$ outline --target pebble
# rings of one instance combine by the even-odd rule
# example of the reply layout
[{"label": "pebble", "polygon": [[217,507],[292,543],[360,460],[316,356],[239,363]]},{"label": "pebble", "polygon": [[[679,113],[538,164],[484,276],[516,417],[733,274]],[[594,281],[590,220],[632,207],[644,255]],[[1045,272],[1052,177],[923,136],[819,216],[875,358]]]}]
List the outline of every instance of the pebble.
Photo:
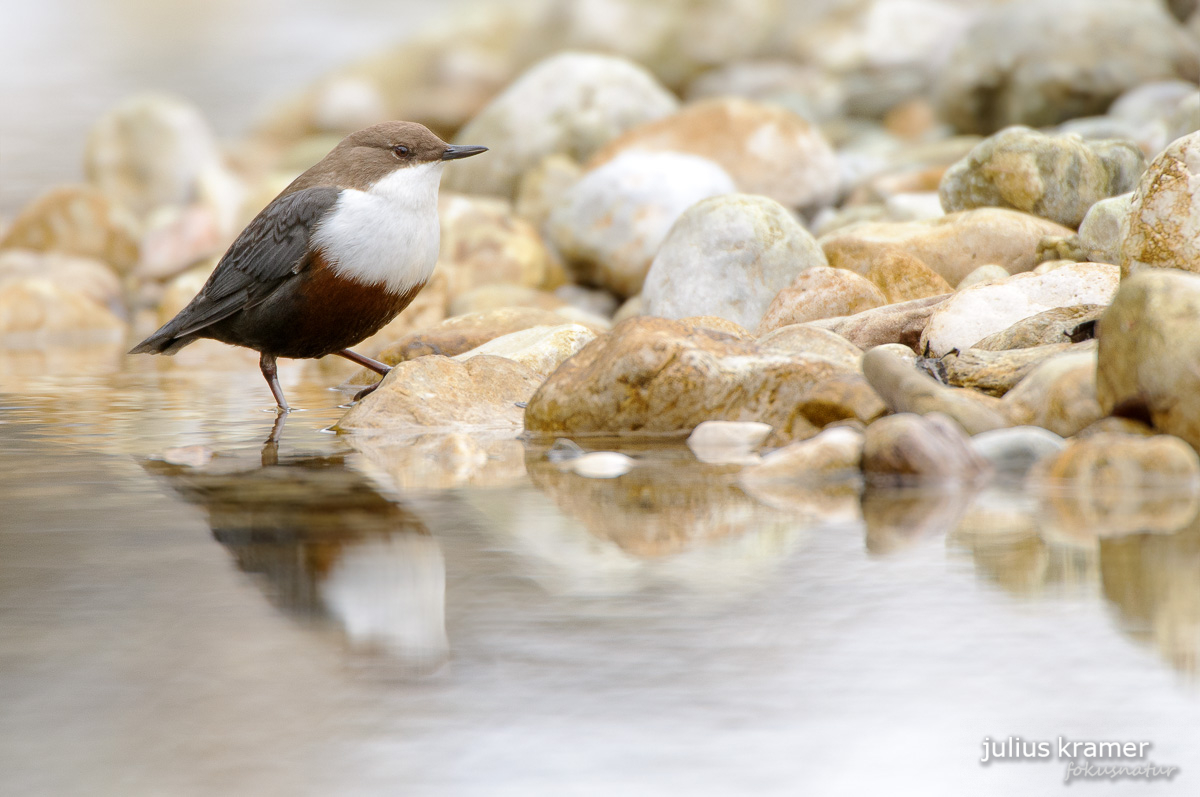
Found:
[{"label": "pebble", "polygon": [[998,407],[987,397],[970,390],[947,387],[916,368],[904,359],[885,349],[875,348],[864,354],[862,368],[867,380],[892,412],[925,414],[938,413],[954,421],[970,435],[1010,425]]},{"label": "pebble", "polygon": [[569,305],[553,293],[541,289],[508,283],[498,283],[479,286],[458,294],[450,300],[447,315],[456,316],[513,307],[529,307],[555,311],[560,311]]},{"label": "pebble", "polygon": [[1052,357],[1073,350],[1083,349],[1094,350],[1094,341],[1075,344],[1069,342],[995,351],[975,348],[952,352],[939,359],[940,376],[948,384],[956,387],[969,388],[993,396],[1003,396],[1041,364]]},{"label": "pebble", "polygon": [[745,422],[712,420],[698,424],[687,439],[687,445],[701,462],[712,464],[734,463],[757,460],[755,453],[773,430],[769,424],[749,421]]},{"label": "pebble", "polygon": [[949,294],[955,289],[940,275],[927,266],[923,261],[903,251],[892,251],[885,253],[871,264],[865,276],[881,290],[888,304]]},{"label": "pebble", "polygon": [[1126,275],[1144,268],[1171,268],[1200,272],[1200,132],[1195,132],[1175,141],[1149,165],[1130,201],[1129,214],[1122,229],[1121,254],[1121,273]]},{"label": "pebble", "polygon": [[1042,362],[1029,372],[1003,399],[1004,408],[1010,421],[1017,425],[1032,425],[1047,429],[1063,437],[1071,437],[1102,418],[1105,414],[1097,398],[1097,351],[1084,349],[1060,353]]},{"label": "pebble", "polygon": [[955,289],[961,290],[978,285],[994,282],[1006,279],[1011,275],[1005,267],[997,264],[985,264],[972,271],[959,282]]},{"label": "pebble", "polygon": [[937,296],[888,305],[839,318],[827,319],[812,322],[812,326],[834,332],[864,350],[887,344],[901,344],[916,351],[924,330],[934,310],[949,297]]},{"label": "pebble", "polygon": [[872,282],[850,271],[822,266],[814,266],[803,271],[786,287],[777,294],[768,307],[757,329],[757,334],[762,335],[785,326],[826,318],[846,316],[887,304],[887,298]]},{"label": "pebble", "polygon": [[904,483],[912,481],[935,481],[941,484],[974,484],[991,473],[991,465],[971,447],[970,440],[959,425],[947,417],[936,413],[925,416],[906,412],[882,418],[871,424],[866,430],[862,453],[862,471],[871,483]]},{"label": "pebble", "polygon": [[863,351],[852,343],[840,335],[808,324],[794,324],[778,328],[758,338],[758,342],[762,347],[803,354],[811,354],[842,363],[856,369],[860,369]]},{"label": "pebble", "polygon": [[96,189],[86,186],[66,186],[49,190],[21,211],[0,237],[0,250],[18,248],[46,252],[56,252],[101,260],[121,274],[130,272],[138,261],[139,251],[137,224],[130,214]]},{"label": "pebble", "polygon": [[438,268],[447,277],[450,296],[454,297],[482,285],[509,284],[531,287],[551,287],[556,268],[555,258],[533,225],[515,215],[509,201],[488,197],[472,196],[443,192],[438,203],[441,227],[441,246]]},{"label": "pebble", "polygon": [[857,475],[862,461],[864,432],[847,426],[839,426],[826,429],[811,439],[792,443],[762,456],[761,462],[746,469],[740,477],[746,483],[815,481]]},{"label": "pebble", "polygon": [[540,379],[545,379],[566,360],[596,338],[596,333],[578,324],[564,324],[556,327],[538,326],[506,334],[492,339],[475,348],[454,356],[457,361],[465,361],[480,355],[503,357],[523,366]]},{"label": "pebble", "polygon": [[1062,450],[1067,443],[1061,436],[1037,426],[1016,426],[984,432],[972,437],[970,443],[973,450],[989,462],[998,473],[1010,476],[1023,476],[1038,462]]},{"label": "pebble", "polygon": [[616,452],[603,451],[587,453],[568,462],[573,472],[586,478],[608,479],[615,478],[625,475],[636,465],[636,461],[626,455]]},{"label": "pebble", "polygon": [[1095,334],[1087,334],[1081,327],[1096,322],[1105,309],[1104,305],[1087,304],[1054,308],[1022,319],[1002,331],[987,336],[974,343],[971,348],[994,351],[1000,351],[1049,345],[1071,343],[1093,338]]}]

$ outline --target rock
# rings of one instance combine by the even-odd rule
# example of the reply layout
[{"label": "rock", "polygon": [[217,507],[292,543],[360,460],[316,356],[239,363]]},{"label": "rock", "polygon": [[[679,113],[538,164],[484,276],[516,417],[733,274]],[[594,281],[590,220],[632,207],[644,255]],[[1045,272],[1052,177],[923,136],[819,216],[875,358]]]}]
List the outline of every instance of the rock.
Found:
[{"label": "rock", "polygon": [[908,222],[869,222],[842,229],[821,237],[819,242],[831,266],[849,269],[861,275],[868,274],[872,265],[889,253],[899,251],[918,259],[952,285],[956,285],[966,276],[982,265],[997,264],[1012,274],[1030,270],[1036,265],[1037,245],[1045,235],[1067,236],[1073,233],[1070,229],[1030,215],[1006,209],[981,208],[949,214],[936,219]]},{"label": "rock", "polygon": [[1003,396],[1040,364],[1053,357],[1068,351],[1084,348],[1094,351],[1095,345],[1091,342],[1073,344],[1069,342],[1006,350],[991,351],[975,348],[952,352],[939,359],[942,378],[948,384],[956,387],[969,388],[994,396]]},{"label": "rock", "polygon": [[902,251],[887,251],[879,259],[871,264],[865,276],[881,290],[888,304],[903,302],[948,294],[954,290],[943,277],[932,270],[922,261]]},{"label": "rock", "polygon": [[483,285],[510,284],[528,287],[543,287],[553,269],[553,257],[532,225],[516,216],[508,202],[490,198],[442,193],[440,199],[441,245],[438,269],[446,271],[451,298]]},{"label": "rock", "polygon": [[612,321],[615,325],[625,320],[645,314],[644,301],[641,294],[631,297],[621,304],[617,311],[613,314]]},{"label": "rock", "polygon": [[1046,126],[1077,117],[1103,113],[1114,99],[1130,87],[1156,80],[1179,78],[1195,81],[1200,71],[1200,57],[1197,46],[1158,3],[1131,3],[1126,0],[1064,0],[1051,4],[1028,0],[995,6],[981,14],[954,46],[947,61],[939,68],[936,98],[942,117],[960,130],[988,134],[1011,124]]},{"label": "rock", "polygon": [[811,439],[792,443],[765,455],[759,464],[749,467],[742,475],[742,480],[749,483],[813,481],[857,475],[862,460],[864,433],[844,425],[826,429]]},{"label": "rock", "polygon": [[942,206],[948,213],[980,207],[1010,208],[1032,214],[1072,228],[1079,226],[1090,207],[1098,201],[1133,190],[1146,165],[1142,153],[1132,142],[1121,140],[1086,141],[1076,135],[1050,136],[1023,126],[1007,128],[984,140],[965,158],[946,171],[939,188]]},{"label": "rock", "polygon": [[1172,269],[1145,269],[1123,280],[1111,305],[1098,324],[1099,349],[1097,375],[1097,396],[1104,413],[1146,419],[1157,430],[1180,437],[1195,447],[1200,445],[1200,276]]},{"label": "rock", "polygon": [[887,344],[902,344],[916,351],[925,327],[935,309],[949,297],[939,296],[889,305],[840,318],[824,319],[811,323],[816,327],[834,332],[864,350]]},{"label": "rock", "polygon": [[448,316],[456,316],[511,307],[528,307],[554,311],[559,311],[570,306],[553,293],[544,290],[511,284],[493,284],[480,286],[459,295],[449,302]]},{"label": "rock", "polygon": [[1127,275],[1143,268],[1172,268],[1200,272],[1200,131],[1175,141],[1149,165],[1131,200],[1129,213],[1122,230],[1121,255],[1121,274]]},{"label": "rock", "polygon": [[611,318],[618,309],[619,301],[614,295],[604,290],[568,283],[557,288],[553,295],[574,308],[604,318]]},{"label": "rock", "polygon": [[1101,418],[1078,432],[1074,437],[1078,439],[1095,434],[1106,433],[1114,433],[1147,436],[1152,436],[1157,434],[1152,427],[1143,421],[1115,416],[1107,416]]},{"label": "rock", "polygon": [[623,153],[632,150],[681,152],[706,158],[718,164],[731,176],[741,192],[766,196],[792,208],[817,208],[833,203],[841,184],[837,158],[819,130],[801,117],[780,107],[729,97],[702,101],[685,107],[674,115],[634,128],[610,142],[593,157],[587,168],[594,169]]},{"label": "rock", "polygon": [[1000,411],[988,402],[986,397],[968,390],[951,388],[941,384],[890,351],[878,348],[868,351],[863,358],[863,374],[891,412],[925,414],[938,413],[957,422],[970,435],[1010,425]]},{"label": "rock", "polygon": [[842,363],[858,370],[861,364],[862,350],[838,334],[806,324],[795,324],[778,328],[758,338],[758,342],[762,347],[803,354],[811,354]]},{"label": "rock", "polygon": [[132,269],[138,258],[138,246],[134,220],[97,190],[84,186],[69,186],[51,190],[34,201],[17,216],[0,238],[0,250],[18,248],[46,252],[57,252],[105,261],[122,275]]},{"label": "rock", "polygon": [[776,294],[790,284],[800,272],[815,265],[827,265],[817,243],[780,204],[762,196],[728,195],[706,199],[689,208],[673,225],[648,271],[642,295],[645,314],[669,318],[705,315],[721,316],[748,329],[756,328]]},{"label": "rock", "polygon": [[800,273],[791,284],[779,292],[769,306],[758,327],[758,334],[762,335],[785,326],[828,318],[846,316],[887,304],[885,296],[873,283],[850,271],[822,266],[814,266]]},{"label": "rock", "polygon": [[338,431],[347,432],[387,431],[395,433],[412,431],[412,427],[455,428],[465,426],[505,427],[520,428],[523,412],[520,403],[527,401],[541,380],[523,365],[502,357],[477,356],[463,362],[440,356],[428,356],[399,364],[385,377],[380,387],[349,410],[335,426]]},{"label": "rock", "polygon": [[842,116],[845,100],[843,89],[832,76],[810,66],[783,60],[752,60],[733,63],[703,73],[689,84],[684,96],[688,102],[720,97],[737,97],[781,106],[812,122],[821,122]]},{"label": "rock", "polygon": [[862,513],[866,532],[865,547],[867,552],[876,557],[892,554],[932,540],[941,541],[957,531],[968,508],[973,492],[958,485],[949,485],[959,489],[914,489],[904,483],[906,479],[896,479],[901,485],[877,484],[885,479],[874,478],[868,481],[861,499]]},{"label": "rock", "polygon": [[1018,321],[1051,309],[1083,305],[1108,305],[1119,283],[1119,270],[1110,264],[1081,263],[1068,265],[1045,274],[1019,274],[999,282],[975,286],[955,293],[932,314],[921,338],[921,349],[938,358],[956,349],[964,350],[990,335],[1005,330]]},{"label": "rock", "polygon": [[550,154],[564,154],[583,162],[608,141],[639,124],[664,117],[675,111],[679,103],[646,70],[625,59],[602,55],[567,52],[551,56],[529,69],[466,124],[455,139],[458,143],[483,145],[504,156],[469,160],[453,170],[447,170],[443,185],[448,190],[513,197],[521,175]]},{"label": "rock", "polygon": [[1011,275],[1004,267],[996,264],[986,264],[972,271],[958,283],[955,290],[962,290],[977,285],[990,283],[1006,279]]},{"label": "rock", "polygon": [[454,356],[456,360],[465,361],[473,357],[483,355],[502,357],[517,362],[541,380],[545,379],[564,361],[596,337],[594,332],[577,324],[564,324],[554,327],[538,326],[506,334],[492,339],[473,349]]},{"label": "rock", "polygon": [[521,176],[514,204],[515,213],[541,231],[552,213],[562,202],[565,195],[583,177],[583,169],[578,163],[566,155],[554,154],[544,158]]},{"label": "rock", "polygon": [[[1166,120],[1166,132],[1163,137],[1166,142],[1172,142],[1189,134],[1196,131],[1200,125],[1197,121],[1200,117],[1200,95],[1193,93],[1181,100],[1172,116]],[[1196,21],[1195,28],[1200,29],[1200,13],[1194,17]],[[1157,153],[1150,153],[1151,157]]]},{"label": "rock", "polygon": [[690,316],[682,319],[678,319],[679,323],[696,328],[702,328],[717,331],[741,340],[753,340],[753,336],[744,328],[737,324],[726,319],[714,316]]},{"label": "rock", "polygon": [[566,192],[549,218],[546,227],[549,239],[568,262],[580,281],[604,287],[625,298],[639,292],[653,259],[675,220],[689,207],[706,198],[735,192],[734,182],[719,165],[703,158],[679,153],[629,151],[591,171]]},{"label": "rock", "polygon": [[1123,225],[1130,212],[1133,193],[1131,192],[1099,201],[1091,207],[1081,223],[1078,235],[1078,257],[1070,258],[1083,261],[1120,264],[1120,257]]},{"label": "rock", "polygon": [[956,422],[937,414],[926,416],[909,413],[902,413],[879,419],[867,428],[862,450],[862,467],[864,475],[873,483],[902,482],[910,480],[933,481],[950,484],[972,484],[990,473],[989,463],[971,448],[969,439]]},{"label": "rock", "polygon": [[586,478],[599,478],[604,479],[620,477],[629,472],[636,464],[635,460],[618,452],[605,451],[607,452],[591,452],[570,461],[571,470],[575,473]]},{"label": "rock", "polygon": [[142,280],[161,280],[171,278],[211,257],[220,255],[228,243],[220,228],[220,223],[214,211],[203,205],[196,204],[188,207],[171,206],[153,213],[147,222],[140,249],[140,255],[136,268],[136,276]]},{"label": "rock", "polygon": [[173,319],[202,289],[217,264],[213,262],[189,270],[177,276],[166,285],[156,311],[156,322],[159,327]]},{"label": "rock", "polygon": [[225,171],[216,137],[199,110],[190,103],[169,95],[145,93],[129,98],[101,117],[89,134],[84,157],[88,180],[113,200],[142,218],[159,207],[188,205],[199,199],[200,182],[208,173]]},{"label": "rock", "polygon": [[757,461],[756,451],[772,432],[772,427],[765,423],[712,420],[698,424],[687,439],[687,445],[701,462],[712,464],[751,462]]},{"label": "rock", "polygon": [[1032,425],[1047,429],[1063,437],[1071,437],[1101,418],[1105,414],[1097,400],[1096,353],[1090,350],[1064,352],[1042,362],[1005,395],[1003,402],[1008,419],[1015,425]]},{"label": "rock", "polygon": [[980,339],[970,348],[982,350],[998,351],[1077,342],[1093,338],[1094,334],[1087,333],[1085,325],[1094,324],[1106,307],[1102,305],[1080,305],[1056,308],[1022,319],[1006,329]]},{"label": "rock", "polygon": [[705,420],[756,421],[772,425],[774,443],[810,437],[827,424],[844,419],[871,420],[883,411],[883,405],[854,370],[820,357],[782,353],[714,331],[660,318],[640,317],[624,321],[559,367],[530,400],[525,424],[532,433],[553,435],[610,434],[664,435],[688,432]]},{"label": "rock", "polygon": [[998,473],[1013,476],[1023,476],[1040,461],[1062,450],[1067,442],[1060,436],[1038,426],[1016,426],[981,433],[971,438],[970,445],[974,451],[989,462]]},{"label": "rock", "polygon": [[47,280],[64,289],[85,295],[99,305],[108,309],[118,316],[126,315],[120,279],[106,263],[97,260],[66,255],[53,252],[37,252],[19,249],[0,250],[0,285],[28,278],[39,278]]},{"label": "rock", "polygon": [[124,322],[84,292],[58,285],[42,277],[24,277],[0,282],[0,342],[3,348],[39,348],[48,345],[122,341],[126,328]]}]

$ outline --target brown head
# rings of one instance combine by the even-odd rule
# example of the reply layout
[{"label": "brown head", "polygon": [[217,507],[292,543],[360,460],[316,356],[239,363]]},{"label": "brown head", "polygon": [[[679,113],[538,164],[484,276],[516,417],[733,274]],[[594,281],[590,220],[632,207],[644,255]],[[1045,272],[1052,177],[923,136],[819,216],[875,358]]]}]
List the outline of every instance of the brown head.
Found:
[{"label": "brown head", "polygon": [[323,159],[296,179],[281,195],[315,186],[329,186],[367,190],[375,183],[398,169],[434,162],[463,158],[485,152],[487,148],[479,146],[457,146],[446,143],[424,126],[415,122],[390,121],[374,125],[347,136]]}]

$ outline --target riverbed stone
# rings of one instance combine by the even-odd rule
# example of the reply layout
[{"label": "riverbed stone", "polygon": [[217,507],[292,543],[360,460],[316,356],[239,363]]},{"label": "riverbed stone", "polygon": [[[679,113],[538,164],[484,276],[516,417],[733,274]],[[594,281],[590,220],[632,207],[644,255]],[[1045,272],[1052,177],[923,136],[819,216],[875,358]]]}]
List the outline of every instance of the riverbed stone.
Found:
[{"label": "riverbed stone", "polygon": [[733,194],[706,199],[685,210],[668,233],[647,274],[642,294],[645,314],[669,318],[708,315],[724,317],[748,329],[755,329],[775,296],[807,268],[826,265],[825,258],[815,240],[783,206],[767,197]]},{"label": "riverbed stone", "polygon": [[544,287],[549,280],[554,268],[552,261],[554,257],[535,228],[528,222],[515,215],[509,202],[489,197],[442,193],[439,202],[441,245],[438,269],[446,272],[451,298],[482,285],[503,283],[532,287]]},{"label": "riverbed stone", "polygon": [[1097,355],[1095,350],[1088,348],[1073,348],[1041,362],[1004,395],[1003,406],[1010,421],[1016,425],[1041,427],[1064,437],[1072,437],[1106,415],[1097,398]]},{"label": "riverbed stone", "polygon": [[872,482],[930,481],[946,484],[972,484],[992,472],[989,463],[971,448],[969,438],[955,421],[936,413],[926,416],[906,412],[880,419],[867,428],[862,451],[862,467],[864,475]]},{"label": "riverbed stone", "polygon": [[16,348],[38,348],[47,344],[121,341],[127,327],[123,321],[85,292],[52,282],[44,277],[26,276],[0,282],[0,346]]},{"label": "riverbed stone", "polygon": [[975,348],[953,351],[939,359],[941,376],[947,384],[957,387],[968,388],[997,397],[1003,396],[1041,364],[1054,356],[1083,347],[1093,351],[1096,345],[1092,342],[1075,344],[1068,342],[994,351]]},{"label": "riverbed stone", "polygon": [[904,359],[885,349],[875,348],[864,354],[862,366],[865,377],[892,412],[924,414],[938,413],[953,420],[970,434],[1006,427],[1010,425],[995,401],[974,391],[946,386],[919,370]]},{"label": "riverbed stone", "polygon": [[986,264],[973,270],[958,283],[954,290],[962,290],[977,285],[1003,280],[1011,276],[1007,269],[997,264]]},{"label": "riverbed stone", "polygon": [[1077,342],[1094,337],[1090,334],[1084,334],[1080,327],[1089,323],[1094,324],[1106,309],[1106,305],[1086,304],[1054,308],[1022,319],[1001,331],[987,336],[974,343],[971,348],[983,350],[998,351]]},{"label": "riverbed stone", "polygon": [[1039,244],[1039,257],[1044,260],[1067,259],[1084,262],[1096,262],[1120,264],[1123,229],[1130,213],[1133,191],[1101,200],[1092,205],[1081,223],[1077,234],[1066,237],[1046,236]]},{"label": "riverbed stone", "polygon": [[1030,484],[1041,486],[1048,482],[1069,484],[1071,488],[1096,498],[1107,496],[1113,501],[1123,491],[1200,486],[1200,459],[1195,450],[1181,439],[1168,435],[1141,436],[1112,433],[1100,433],[1069,442],[1060,453],[1042,461],[1030,475]]},{"label": "riverbed stone", "polygon": [[763,335],[781,327],[820,319],[845,316],[887,304],[886,297],[872,282],[850,271],[822,266],[814,266],[800,273],[791,284],[779,292],[768,307],[758,327],[758,334]]},{"label": "riverbed stone", "polygon": [[927,266],[923,261],[903,251],[891,251],[885,253],[877,260],[873,262],[865,276],[881,290],[889,304],[947,294],[953,291],[952,286],[940,275]]},{"label": "riverbed stone", "polygon": [[459,294],[450,300],[447,315],[456,316],[510,307],[530,307],[556,311],[568,307],[567,303],[551,292],[526,286],[506,283],[499,283],[480,286]]},{"label": "riverbed stone", "polygon": [[1018,321],[1054,308],[1084,305],[1108,305],[1119,284],[1119,268],[1110,264],[1079,263],[1068,265],[1045,274],[1019,274],[999,282],[975,286],[955,293],[932,314],[921,338],[921,349],[938,358],[955,349],[966,349],[988,336],[1006,329]]},{"label": "riverbed stone", "polygon": [[136,263],[139,255],[138,235],[134,219],[101,192],[89,186],[64,186],[46,192],[21,211],[0,237],[0,250],[16,248],[47,252],[57,252],[105,261],[120,274],[128,273]]},{"label": "riverbed stone", "polygon": [[1132,3],[1127,0],[1061,0],[1052,4],[1034,0],[1017,0],[984,11],[954,45],[938,72],[936,99],[942,117],[962,131],[989,134],[1009,125],[1047,126],[1078,117],[1103,113],[1114,99],[1129,88],[1155,80],[1179,78],[1195,81],[1200,73],[1200,47],[1158,3]]},{"label": "riverbed stone", "polygon": [[737,191],[733,181],[721,167],[707,159],[683,153],[628,151],[584,175],[562,197],[559,205],[550,215],[546,228],[550,241],[567,261],[579,281],[606,288],[625,298],[639,292],[651,263],[672,225],[686,209],[703,199]]},{"label": "riverbed stone", "polygon": [[855,370],[821,357],[780,352],[720,332],[660,318],[640,317],[624,321],[561,365],[529,402],[525,425],[533,433],[575,436],[583,434],[681,434],[708,420],[758,421],[773,426],[772,444],[810,437],[825,425],[842,419],[872,420],[884,411],[883,404]]},{"label": "riverbed stone", "polygon": [[563,324],[555,327],[543,326],[532,327],[494,338],[475,348],[454,356],[456,360],[465,361],[473,357],[484,355],[503,357],[523,365],[533,374],[543,381],[564,361],[575,354],[585,345],[596,337],[596,333],[578,324]]},{"label": "riverbed stone", "polygon": [[860,368],[863,353],[861,349],[843,337],[833,332],[806,324],[793,324],[777,328],[758,338],[759,344],[765,348],[771,348],[791,352],[815,355],[843,363],[856,369]]},{"label": "riverbed stone", "polygon": [[934,219],[906,222],[866,222],[835,231],[820,238],[819,242],[831,266],[848,269],[865,276],[874,264],[888,254],[899,251],[918,259],[952,285],[957,285],[963,278],[982,265],[993,264],[1000,265],[1011,274],[1027,271],[1037,265],[1037,244],[1047,235],[1070,236],[1073,231],[1067,227],[1027,214],[1001,208],[981,208],[953,213]]},{"label": "riverbed stone", "polygon": [[1100,320],[1098,327],[1099,349],[1097,388],[1099,402],[1106,414],[1116,414],[1147,419],[1156,430],[1180,437],[1200,449],[1200,275],[1172,269],[1144,269],[1124,279],[1110,307]]},{"label": "riverbed stone", "polygon": [[948,213],[980,207],[1004,207],[1028,213],[1074,228],[1079,226],[1090,207],[1098,201],[1133,190],[1146,165],[1144,156],[1133,142],[1117,139],[1088,141],[1076,135],[1050,136],[1023,126],[1012,126],[984,140],[965,158],[949,168],[943,177],[939,189],[942,206]]},{"label": "riverbed stone", "polygon": [[1023,476],[1038,462],[1061,451],[1067,443],[1062,437],[1048,430],[1035,426],[1015,426],[1008,428],[989,431],[973,436],[970,443],[973,450],[988,461],[997,472],[1010,476]]},{"label": "riverbed stone", "polygon": [[608,143],[587,165],[593,169],[630,150],[668,151],[687,153],[706,158],[720,165],[732,178],[741,192],[767,196],[791,208],[817,208],[833,203],[841,184],[837,157],[819,129],[801,117],[781,107],[737,98],[727,97],[702,101],[686,106],[674,115],[637,127]]},{"label": "riverbed stone", "polygon": [[733,421],[711,420],[699,423],[687,438],[687,445],[699,461],[710,464],[726,464],[753,463],[758,461],[756,451],[773,431],[769,424],[750,421]]},{"label": "riverbed stone", "polygon": [[583,175],[582,166],[567,155],[553,154],[544,158],[521,176],[514,202],[514,210],[518,216],[528,221],[541,232],[554,210],[560,206],[564,197]]},{"label": "riverbed stone", "polygon": [[71,291],[83,294],[120,317],[126,314],[120,277],[105,263],[96,259],[79,257],[53,252],[42,252],[20,249],[0,250],[0,285],[14,281],[29,278],[42,278]]},{"label": "riverbed stone", "polygon": [[1149,165],[1130,202],[1130,210],[1122,230],[1121,255],[1122,274],[1129,274],[1144,268],[1171,268],[1200,272],[1200,132],[1196,132],[1175,141]]},{"label": "riverbed stone", "polygon": [[832,75],[810,65],[775,59],[756,59],[734,62],[703,73],[688,84],[684,97],[689,102],[718,97],[734,96],[785,107],[806,119],[817,123],[837,118],[844,113],[845,90]]},{"label": "riverbed stone", "polygon": [[446,172],[444,186],[447,190],[514,197],[521,175],[548,155],[561,153],[581,162],[592,156],[602,145],[634,126],[672,114],[679,103],[647,70],[625,59],[607,55],[567,52],[551,56],[530,68],[474,117],[455,138],[456,143],[489,146],[493,151],[486,156],[469,159]]},{"label": "riverbed stone", "polygon": [[945,296],[934,296],[885,306],[838,318],[822,319],[811,323],[812,326],[834,332],[864,350],[887,344],[902,344],[915,351],[918,347],[923,331],[935,309],[949,297]]},{"label": "riverbed stone", "polygon": [[766,482],[794,482],[819,481],[834,478],[847,478],[857,475],[862,462],[864,435],[862,431],[846,426],[836,426],[824,430],[811,439],[788,444],[763,456],[760,462],[747,468],[740,477],[745,482],[759,484]]}]

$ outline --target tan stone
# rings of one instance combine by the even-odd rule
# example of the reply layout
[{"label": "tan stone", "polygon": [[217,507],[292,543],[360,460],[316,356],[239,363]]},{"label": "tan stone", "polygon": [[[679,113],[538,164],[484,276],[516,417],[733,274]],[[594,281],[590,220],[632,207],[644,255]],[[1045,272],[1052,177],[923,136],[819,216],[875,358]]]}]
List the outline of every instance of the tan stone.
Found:
[{"label": "tan stone", "polygon": [[[973,286],[1005,279],[1011,276],[1005,267],[995,264],[986,264],[972,271],[958,283],[955,289],[960,291]],[[1039,254],[1041,245],[1039,243]]]},{"label": "tan stone", "polygon": [[1003,396],[1025,377],[1042,363],[1057,355],[1084,347],[1094,351],[1094,343],[1087,342],[1079,344],[1063,343],[1007,350],[993,351],[973,348],[962,351],[955,351],[942,357],[940,361],[944,380],[949,385],[977,390],[993,396]]},{"label": "tan stone", "polygon": [[441,247],[438,269],[446,271],[450,295],[454,297],[479,286],[499,283],[535,287],[543,287],[552,271],[552,255],[533,226],[513,213],[510,202],[499,199],[443,193],[439,201],[441,228]]},{"label": "tan stone", "polygon": [[768,307],[758,327],[757,334],[762,335],[784,326],[827,318],[846,316],[887,304],[887,299],[873,283],[852,272],[820,266],[814,266],[800,273],[789,286],[780,291]]},{"label": "tan stone", "polygon": [[772,348],[790,352],[815,355],[845,364],[856,369],[861,368],[862,350],[838,334],[806,324],[795,324],[778,328],[758,338],[759,344],[765,348]]},{"label": "tan stone", "polygon": [[17,348],[34,347],[48,343],[105,342],[122,340],[127,326],[110,311],[86,294],[38,277],[24,277],[0,282],[0,336],[5,346]]},{"label": "tan stone", "polygon": [[454,356],[456,360],[463,361],[482,355],[504,357],[525,367],[540,380],[544,380],[563,362],[596,337],[594,332],[577,324],[563,324],[555,327],[540,326],[514,332],[495,338],[473,349]]},{"label": "tan stone", "polygon": [[539,163],[521,176],[514,202],[514,210],[517,215],[534,225],[535,229],[542,230],[550,215],[570,189],[583,175],[583,168],[570,157],[562,154],[554,154],[542,159]]},{"label": "tan stone", "polygon": [[892,412],[925,414],[940,413],[954,420],[969,434],[973,434],[1010,425],[990,398],[974,391],[945,386],[889,351],[877,348],[869,351],[864,355],[862,365],[864,375]]},{"label": "tan stone", "polygon": [[1104,305],[1088,304],[1054,308],[1023,319],[1004,330],[984,337],[972,345],[973,349],[997,351],[1076,342],[1095,337],[1086,331],[1086,325],[1094,325],[1105,309]]},{"label": "tan stone", "polygon": [[925,327],[936,308],[950,297],[945,295],[884,306],[845,317],[826,319],[812,322],[812,326],[831,331],[845,338],[863,350],[886,344],[902,344],[916,351]]},{"label": "tan stone", "polygon": [[448,316],[456,316],[499,309],[507,307],[528,307],[556,311],[566,307],[567,303],[550,292],[521,285],[507,284],[491,284],[480,286],[455,296],[450,302]]},{"label": "tan stone", "polygon": [[0,285],[10,281],[31,278],[45,279],[66,290],[84,294],[100,305],[119,315],[125,315],[124,301],[121,282],[110,266],[98,260],[73,256],[52,252],[40,252],[18,249],[0,250]]},{"label": "tan stone", "polygon": [[862,453],[862,467],[864,475],[873,482],[900,482],[915,480],[960,484],[971,484],[991,472],[990,464],[970,447],[969,439],[957,423],[939,414],[924,416],[906,412],[879,419],[867,428]]},{"label": "tan stone", "polygon": [[1150,164],[1134,193],[1122,232],[1121,253],[1121,270],[1123,276],[1144,268],[1171,268],[1200,272],[1200,131],[1176,140]]},{"label": "tan stone", "polygon": [[753,339],[753,335],[740,325],[727,319],[715,316],[693,316],[679,319],[679,323],[694,327],[707,329],[728,334],[738,339],[747,340]]},{"label": "tan stone", "polygon": [[1010,420],[1016,425],[1035,425],[1049,430],[1064,437],[1070,437],[1097,421],[1105,414],[1097,400],[1096,365],[1096,352],[1089,347],[1082,350],[1071,350],[1042,362],[1004,396],[1004,408]]},{"label": "tan stone", "polygon": [[751,483],[782,481],[812,481],[857,475],[862,459],[864,433],[856,429],[838,426],[826,429],[811,439],[792,443],[765,455],[759,464],[747,468],[742,475],[742,480]]},{"label": "tan stone", "polygon": [[41,251],[52,251],[92,258],[106,262],[121,274],[128,272],[138,260],[138,246],[135,223],[131,217],[96,189],[85,186],[68,186],[50,190],[38,198],[15,218],[0,241],[0,249],[19,248]]},{"label": "tan stone", "polygon": [[886,298],[886,303],[890,304],[948,294],[953,291],[952,286],[942,277],[927,266],[923,261],[902,251],[888,251],[883,253],[880,259],[871,264],[865,276],[880,289]]}]

